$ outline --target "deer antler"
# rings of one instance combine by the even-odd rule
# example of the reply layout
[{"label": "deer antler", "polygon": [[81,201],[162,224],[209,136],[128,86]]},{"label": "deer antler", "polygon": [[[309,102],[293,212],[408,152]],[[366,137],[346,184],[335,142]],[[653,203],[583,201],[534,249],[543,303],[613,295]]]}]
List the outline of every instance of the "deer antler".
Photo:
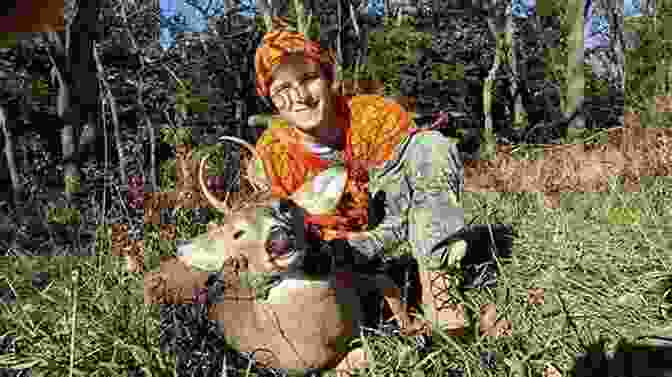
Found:
[{"label": "deer antler", "polygon": [[[224,199],[222,200],[217,199],[209,190],[204,181],[204,172],[205,164],[209,155],[208,153],[201,161],[199,168],[199,182],[201,189],[209,203],[226,214],[230,213],[231,209],[227,202],[230,193],[227,191]],[[222,140],[228,140],[236,143],[248,149],[259,161],[263,161],[257,151],[252,145],[241,139],[228,136],[224,136],[219,139]],[[265,182],[260,182],[246,174],[242,176],[252,185],[256,192],[270,190],[269,185]]]}]

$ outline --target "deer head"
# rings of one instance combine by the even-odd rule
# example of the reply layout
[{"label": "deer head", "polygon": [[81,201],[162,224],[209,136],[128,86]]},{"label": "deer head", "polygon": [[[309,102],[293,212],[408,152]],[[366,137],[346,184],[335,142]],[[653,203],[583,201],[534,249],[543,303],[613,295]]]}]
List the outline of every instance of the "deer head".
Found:
[{"label": "deer head", "polygon": [[[335,209],[344,191],[348,173],[343,166],[332,167],[305,184],[288,199],[272,198],[268,184],[247,178],[252,185],[262,186],[262,189],[234,208],[227,203],[228,192],[223,200],[217,199],[208,189],[204,181],[205,168],[208,156],[201,160],[199,171],[199,183],[204,195],[210,204],[225,214],[225,220],[219,225],[210,224],[208,232],[197,237],[187,244],[178,247],[178,258],[187,265],[203,271],[218,271],[229,257],[246,259],[251,272],[286,272],[298,267],[303,261],[305,256],[306,234],[304,222],[305,215],[320,215],[331,214]],[[236,142],[251,150],[255,157],[262,161],[252,146],[237,138],[226,137],[226,139]]]}]

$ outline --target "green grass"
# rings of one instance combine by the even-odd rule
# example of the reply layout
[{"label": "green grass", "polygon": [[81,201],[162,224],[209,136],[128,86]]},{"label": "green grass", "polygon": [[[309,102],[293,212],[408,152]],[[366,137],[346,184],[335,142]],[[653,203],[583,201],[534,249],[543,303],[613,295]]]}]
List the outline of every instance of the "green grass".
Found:
[{"label": "green grass", "polygon": [[[672,179],[668,177],[642,178],[641,192],[624,194],[620,181],[614,179],[607,193],[569,193],[563,195],[560,210],[545,209],[539,193],[466,193],[463,200],[468,221],[475,217],[479,223],[499,222],[513,225],[519,237],[515,240],[512,257],[501,262],[497,289],[472,290],[455,299],[464,303],[469,327],[466,336],[459,338],[438,337],[432,353],[422,359],[397,339],[385,338],[367,339],[363,341],[374,355],[372,369],[361,374],[373,376],[444,376],[446,367],[463,367],[466,376],[541,376],[547,363],[551,363],[567,376],[574,366],[576,354],[586,351],[584,347],[606,339],[607,350],[620,340],[633,340],[639,336],[652,334],[672,336],[672,208],[663,193],[672,192]],[[128,368],[141,367],[150,376],[174,376],[174,357],[159,351],[159,308],[143,305],[142,276],[127,273],[122,258],[112,256],[108,242],[100,237],[96,257],[0,257],[0,287],[9,287],[17,296],[15,304],[0,303],[0,336],[16,336],[17,353],[0,355],[0,368],[32,367],[35,376],[127,376]],[[628,72],[634,90],[626,90],[630,105],[626,110],[641,113],[642,127],[669,127],[672,115],[657,113],[653,105],[656,92],[651,92],[651,79],[636,78]],[[479,306],[491,302],[497,303],[498,317],[513,321],[513,336],[500,338],[480,337],[477,329]],[[156,227],[146,227],[151,230],[145,233],[146,268],[158,268],[159,256],[174,253],[174,244],[159,239]],[[479,352],[494,351],[497,355],[497,369],[488,371],[479,366]],[[203,230],[182,217],[178,224],[178,237],[187,238]],[[48,270],[51,282],[40,291],[31,286],[31,273]],[[545,304],[536,307],[527,303],[527,288],[544,288]],[[72,271],[78,271],[78,282],[72,283]],[[637,216],[617,215],[629,212]]]},{"label": "green grass", "polygon": [[[671,178],[644,178],[639,193],[624,193],[618,181],[614,180],[608,193],[571,193],[563,196],[561,209],[547,210],[538,195],[513,193],[465,193],[467,220],[477,216],[480,223],[500,222],[513,224],[519,236],[514,243],[513,256],[501,264],[497,290],[471,290],[458,299],[465,303],[469,324],[478,326],[478,311],[481,304],[496,302],[499,317],[513,321],[513,336],[498,338],[479,337],[472,325],[463,338],[440,338],[432,353],[422,360],[405,345],[394,339],[367,339],[366,344],[374,354],[374,368],[363,375],[380,376],[402,375],[417,376],[440,376],[445,367],[463,367],[467,376],[513,376],[503,360],[521,361],[533,376],[540,376],[547,362],[551,362],[565,374],[573,367],[575,355],[583,351],[581,344],[592,344],[603,338],[613,342],[653,333],[672,335],[670,303],[663,302],[665,280],[672,279],[672,213],[662,194],[672,192]],[[9,284],[17,297],[16,304],[0,304],[0,334],[17,336],[17,354],[0,355],[0,367],[33,366],[35,375],[71,375],[70,358],[74,355],[73,375],[102,376],[126,376],[128,367],[142,367],[153,376],[174,375],[174,359],[158,350],[158,308],[149,308],[143,304],[141,276],[126,273],[121,258],[112,256],[106,242],[100,242],[97,257],[21,257],[0,259],[0,284]],[[155,234],[146,233],[149,270],[158,266],[158,254],[170,253],[170,242],[156,242]],[[613,208],[637,208],[640,221],[629,224],[613,225]],[[30,277],[33,271],[48,271],[52,282],[41,291],[32,288]],[[478,365],[481,351],[496,351],[497,370],[485,370]],[[540,306],[527,305],[527,288],[545,288],[545,303]],[[73,288],[71,273],[79,270],[79,283]],[[200,230],[191,227],[190,234]]]}]

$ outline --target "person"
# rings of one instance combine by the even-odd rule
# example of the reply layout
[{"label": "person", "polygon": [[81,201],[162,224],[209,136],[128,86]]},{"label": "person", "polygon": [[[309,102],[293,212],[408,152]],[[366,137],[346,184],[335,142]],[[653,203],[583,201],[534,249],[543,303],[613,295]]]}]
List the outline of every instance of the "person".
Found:
[{"label": "person", "polygon": [[[462,306],[448,303],[448,293],[443,282],[442,261],[455,266],[465,254],[467,244],[462,240],[444,242],[464,226],[464,212],[460,204],[464,178],[463,166],[455,141],[434,130],[418,130],[408,112],[397,103],[377,95],[342,96],[337,93],[334,77],[334,55],[300,33],[283,30],[273,30],[265,35],[255,55],[257,95],[269,99],[277,115],[255,144],[262,161],[254,161],[252,172],[255,178],[268,181],[275,196],[286,198],[307,181],[334,164],[344,164],[348,172],[348,182],[335,214],[320,217],[318,222],[322,227],[322,238],[326,240],[345,239],[364,260],[370,260],[405,241],[409,242],[419,265],[424,311],[428,319],[448,330],[461,328]],[[384,198],[384,212],[381,223],[369,230],[369,195]]]}]

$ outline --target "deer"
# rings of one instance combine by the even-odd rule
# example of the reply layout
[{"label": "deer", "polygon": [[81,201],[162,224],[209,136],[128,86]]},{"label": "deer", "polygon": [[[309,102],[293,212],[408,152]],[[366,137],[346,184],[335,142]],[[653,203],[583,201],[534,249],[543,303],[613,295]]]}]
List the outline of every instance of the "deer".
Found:
[{"label": "deer", "polygon": [[[225,213],[224,220],[219,224],[209,223],[207,232],[178,247],[176,257],[162,262],[159,270],[145,275],[145,302],[149,304],[192,303],[199,302],[197,291],[202,292],[210,273],[219,271],[226,283],[223,298],[208,306],[208,318],[219,322],[227,338],[233,338],[240,352],[255,352],[255,361],[259,366],[295,370],[318,369],[324,370],[335,369],[339,377],[350,375],[353,371],[367,366],[370,358],[362,347],[349,347],[349,341],[360,336],[363,317],[363,305],[356,288],[364,287],[380,291],[403,335],[429,334],[430,328],[427,323],[409,314],[407,306],[401,299],[401,291],[391,278],[383,274],[365,274],[333,266],[328,255],[320,254],[315,247],[307,247],[322,242],[304,226],[306,217],[324,215],[334,211],[345,189],[348,173],[342,165],[329,168],[305,184],[287,199],[272,197],[267,182],[249,182],[256,190],[236,206],[228,204],[228,192],[222,201],[211,193],[204,181],[207,158],[201,158],[198,174],[200,189],[211,206]],[[259,298],[259,288],[254,285],[255,279],[274,275],[278,281],[268,292],[268,298]],[[254,147],[242,140],[231,137],[223,137],[246,147],[261,161]],[[296,236],[292,244],[286,234],[294,232]]]}]

